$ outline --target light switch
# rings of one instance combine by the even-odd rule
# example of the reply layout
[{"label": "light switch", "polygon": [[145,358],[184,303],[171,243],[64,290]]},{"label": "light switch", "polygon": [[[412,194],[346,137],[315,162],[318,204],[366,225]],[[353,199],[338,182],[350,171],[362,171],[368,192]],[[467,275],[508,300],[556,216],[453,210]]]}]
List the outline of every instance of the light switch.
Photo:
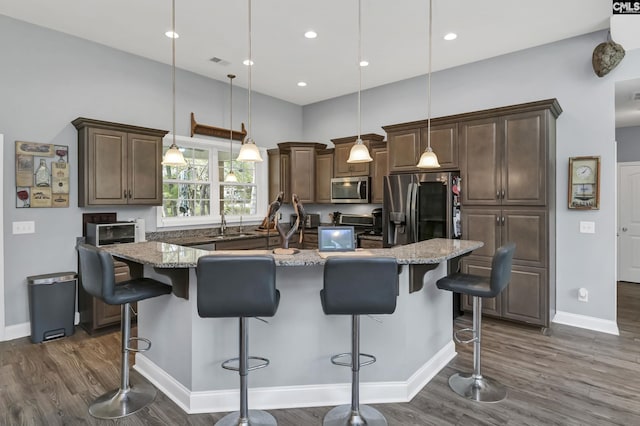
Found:
[{"label": "light switch", "polygon": [[24,234],[35,233],[35,222],[33,221],[22,221],[20,222],[14,222],[12,223],[13,227],[13,234]]},{"label": "light switch", "polygon": [[580,233],[589,233],[594,234],[595,232],[595,222],[591,221],[580,221]]}]

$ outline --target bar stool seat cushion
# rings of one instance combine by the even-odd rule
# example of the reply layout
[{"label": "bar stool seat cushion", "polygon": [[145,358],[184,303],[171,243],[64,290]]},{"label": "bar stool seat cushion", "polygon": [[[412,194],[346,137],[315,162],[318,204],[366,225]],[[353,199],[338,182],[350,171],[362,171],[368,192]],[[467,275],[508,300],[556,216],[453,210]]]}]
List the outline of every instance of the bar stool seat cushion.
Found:
[{"label": "bar stool seat cushion", "polygon": [[77,249],[81,260],[81,275],[83,288],[93,296],[110,305],[120,305],[131,303],[158,296],[171,293],[171,286],[150,278],[136,278],[116,285],[115,280],[113,258],[109,253],[87,244],[80,244]]},{"label": "bar stool seat cushion", "polygon": [[269,256],[232,256],[210,255],[199,257],[197,265],[197,309],[200,317],[222,318],[243,317],[271,317],[275,315],[279,304],[280,292],[276,289],[275,260]]},{"label": "bar stool seat cushion", "polygon": [[325,264],[324,273],[324,288],[320,293],[322,307],[325,314],[346,315],[388,314],[395,312],[398,289],[398,274],[396,259],[383,257],[371,258],[341,256],[328,258]]},{"label": "bar stool seat cushion", "polygon": [[515,249],[515,243],[508,243],[498,249],[494,255],[492,262],[491,273],[489,277],[470,274],[458,273],[454,273],[438,280],[436,284],[439,289],[446,290],[478,297],[489,298],[495,297],[501,293],[508,284],[511,276],[512,259]]}]

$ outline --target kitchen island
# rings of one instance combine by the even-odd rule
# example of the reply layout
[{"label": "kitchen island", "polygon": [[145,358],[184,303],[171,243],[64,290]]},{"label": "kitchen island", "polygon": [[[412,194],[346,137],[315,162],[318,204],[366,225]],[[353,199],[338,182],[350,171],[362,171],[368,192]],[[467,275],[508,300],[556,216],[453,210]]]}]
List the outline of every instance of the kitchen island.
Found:
[{"label": "kitchen island", "polygon": [[[274,255],[265,250],[208,252],[203,250],[157,242],[144,242],[105,247],[111,254],[129,264],[135,272],[173,284],[174,295],[145,300],[138,304],[138,335],[151,339],[153,345],[151,351],[136,355],[135,368],[188,413],[234,411],[239,405],[237,374],[220,368],[220,363],[238,355],[238,319],[204,319],[197,316],[195,268],[199,257],[209,254],[271,254],[277,265],[276,284],[281,293],[280,307],[269,323],[250,321],[249,354],[270,359],[269,367],[252,372],[249,377],[250,408],[268,409],[347,404],[351,396],[350,370],[330,364],[330,356],[350,350],[350,316],[324,316],[318,295],[322,287],[324,258],[315,250],[302,250],[292,255]],[[375,318],[381,322],[363,317],[361,324],[361,352],[375,354],[379,361],[362,369],[360,392],[362,403],[407,402],[456,355],[452,338],[451,292],[436,290],[435,281],[446,274],[446,260],[469,253],[482,246],[482,242],[435,239],[408,245],[385,249],[369,249],[364,255],[395,257],[399,265],[399,291],[396,313]]]}]

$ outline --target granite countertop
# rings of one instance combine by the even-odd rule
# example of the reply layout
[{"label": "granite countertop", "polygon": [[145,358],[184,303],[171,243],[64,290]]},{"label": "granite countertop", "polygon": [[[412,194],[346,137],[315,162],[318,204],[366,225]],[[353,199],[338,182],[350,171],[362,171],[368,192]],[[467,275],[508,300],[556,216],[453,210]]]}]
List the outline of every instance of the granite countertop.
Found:
[{"label": "granite countertop", "polygon": [[[209,235],[187,236],[167,237],[161,238],[161,242],[183,246],[189,246],[219,242],[241,240],[248,239],[263,238],[267,236],[267,233],[252,231],[251,232],[219,235]],[[277,232],[272,232],[271,235],[278,235]],[[160,242],[159,240],[154,242]]]},{"label": "granite countertop", "polygon": [[[254,250],[208,251],[167,243],[150,241],[148,242],[122,244],[102,247],[104,250],[117,257],[131,261],[152,266],[158,268],[191,268],[196,267],[198,258],[205,255],[270,255],[274,257],[277,266],[304,266],[324,264],[326,259],[320,256],[317,250],[299,250],[293,255],[273,254],[273,250]],[[359,250],[355,252],[336,254],[340,256],[354,255],[359,256],[379,256],[396,258],[399,264],[434,264],[463,255],[483,246],[483,242],[467,240],[439,239],[432,239],[425,241],[391,248]]]}]

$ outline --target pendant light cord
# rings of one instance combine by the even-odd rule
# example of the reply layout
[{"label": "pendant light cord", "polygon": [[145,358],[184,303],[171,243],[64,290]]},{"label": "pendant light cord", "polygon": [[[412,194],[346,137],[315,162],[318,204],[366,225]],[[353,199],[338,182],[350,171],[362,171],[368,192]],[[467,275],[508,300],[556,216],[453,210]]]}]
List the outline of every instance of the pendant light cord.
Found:
[{"label": "pendant light cord", "polygon": [[175,0],[172,0],[172,66],[172,98],[173,102],[172,111],[172,125],[173,129],[172,142],[172,147],[176,147],[176,85],[176,50],[175,41],[176,37],[175,26]]},{"label": "pendant light cord", "polygon": [[226,75],[230,80],[230,170],[229,174],[233,174],[233,89],[232,91],[233,84],[233,80],[236,76],[232,74]]},{"label": "pendant light cord", "polygon": [[361,100],[362,66],[361,64],[362,60],[361,35],[361,0],[358,0],[358,62],[359,76],[358,99],[358,111],[357,109],[358,117],[358,126],[357,143],[362,143],[361,140]]},{"label": "pendant light cord", "polygon": [[248,74],[248,136],[247,141],[251,140],[252,133],[251,120],[251,103],[252,81],[252,74],[251,69],[253,64],[252,57],[252,21],[251,0],[248,0],[248,28],[249,38],[248,47],[249,52],[248,65],[249,69]]},{"label": "pendant light cord", "polygon": [[428,149],[431,150],[431,144],[430,146],[431,136],[431,79],[432,57],[432,0],[429,0],[429,29],[428,38],[429,36],[428,45],[429,49],[428,58],[428,133],[427,131],[428,139]]}]

